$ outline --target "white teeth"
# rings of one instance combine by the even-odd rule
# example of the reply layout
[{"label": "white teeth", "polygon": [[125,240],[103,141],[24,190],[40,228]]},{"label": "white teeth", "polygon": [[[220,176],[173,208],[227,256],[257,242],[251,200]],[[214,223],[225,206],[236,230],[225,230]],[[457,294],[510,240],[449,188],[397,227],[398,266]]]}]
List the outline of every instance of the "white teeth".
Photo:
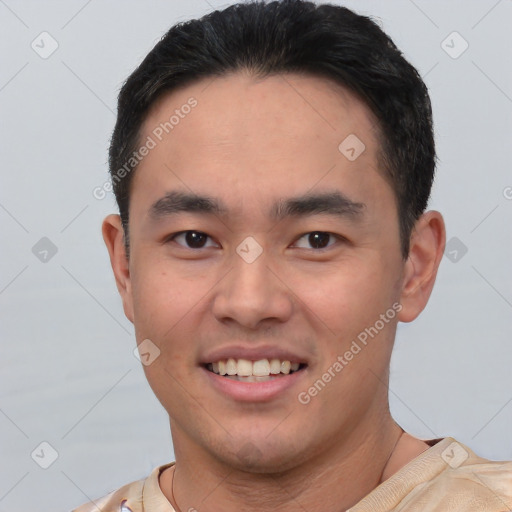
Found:
[{"label": "white teeth", "polygon": [[249,360],[243,359],[239,359],[238,361],[237,368],[237,372],[238,376],[242,376],[247,377],[253,375],[257,375],[253,370],[253,363]]},{"label": "white teeth", "polygon": [[281,364],[281,373],[288,374],[290,373],[291,365],[290,361],[282,361]]},{"label": "white teeth", "polygon": [[229,358],[231,359],[228,359],[226,365],[226,369],[227,375],[231,375],[232,376],[237,374],[237,363],[233,358]]},{"label": "white teeth", "polygon": [[270,362],[270,373],[276,375],[280,373],[281,369],[281,363],[279,359],[271,359]]},{"label": "white teeth", "polygon": [[[231,358],[208,364],[207,368],[215,373],[224,376],[235,377],[242,377],[245,382],[255,382],[265,380],[264,378],[282,374],[286,375],[299,370],[301,364],[296,362],[292,363],[288,360],[270,359],[261,359],[253,362],[247,359],[238,359]],[[258,378],[256,381],[252,377]]]},{"label": "white teeth", "polygon": [[256,361],[253,364],[252,374],[256,376],[268,376],[270,373],[270,365],[268,360],[267,359],[264,359]]}]

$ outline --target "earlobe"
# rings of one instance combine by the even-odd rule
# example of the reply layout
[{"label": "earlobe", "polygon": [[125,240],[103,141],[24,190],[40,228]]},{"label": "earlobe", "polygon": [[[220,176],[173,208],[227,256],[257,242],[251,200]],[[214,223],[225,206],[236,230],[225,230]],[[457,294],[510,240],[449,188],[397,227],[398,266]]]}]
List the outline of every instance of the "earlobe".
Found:
[{"label": "earlobe", "polygon": [[111,264],[116,282],[117,288],[122,298],[124,311],[127,318],[133,323],[133,303],[132,296],[131,279],[129,267],[129,261],[127,257],[124,238],[124,232],[120,217],[121,216],[112,214],[106,217],[103,222],[102,229],[103,238],[108,250]]},{"label": "earlobe", "polygon": [[429,211],[422,215],[416,223],[411,235],[409,255],[405,264],[401,298],[402,309],[398,317],[401,322],[409,322],[415,319],[425,307],[431,294],[435,281],[438,269],[444,252],[446,233],[442,215],[436,211]]}]

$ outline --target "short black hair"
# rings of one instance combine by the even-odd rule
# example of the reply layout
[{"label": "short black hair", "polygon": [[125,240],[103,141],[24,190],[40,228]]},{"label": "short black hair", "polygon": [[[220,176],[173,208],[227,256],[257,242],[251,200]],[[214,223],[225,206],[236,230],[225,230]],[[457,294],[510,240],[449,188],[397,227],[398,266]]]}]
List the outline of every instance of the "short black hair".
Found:
[{"label": "short black hair", "polygon": [[402,256],[407,259],[411,232],[415,222],[426,209],[434,177],[436,161],[431,106],[427,88],[417,71],[404,57],[393,42],[371,18],[357,14],[344,7],[299,0],[257,1],[235,4],[196,19],[174,25],[162,38],[125,82],[118,96],[118,113],[109,151],[109,167],[115,196],[119,207],[127,250],[129,246],[128,226],[130,186],[137,161],[132,157],[140,144],[141,128],[150,109],[161,96],[203,78],[221,76],[245,69],[259,77],[288,73],[306,74],[329,79],[345,87],[360,97],[378,119],[381,148],[379,163],[394,190],[398,209]]}]

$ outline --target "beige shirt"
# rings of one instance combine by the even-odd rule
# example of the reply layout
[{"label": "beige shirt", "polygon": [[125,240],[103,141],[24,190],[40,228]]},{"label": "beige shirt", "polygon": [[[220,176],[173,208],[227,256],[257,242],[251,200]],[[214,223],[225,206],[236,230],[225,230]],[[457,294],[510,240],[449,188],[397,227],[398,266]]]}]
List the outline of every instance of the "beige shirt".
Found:
[{"label": "beige shirt", "polygon": [[[387,479],[346,512],[512,512],[512,461],[490,461],[476,455],[466,446],[450,437],[444,439],[424,441],[432,446],[416,457]],[[174,463],[154,468],[149,477],[127,485],[94,502],[79,507],[74,512],[176,512],[162,492],[159,485],[159,474]]]}]

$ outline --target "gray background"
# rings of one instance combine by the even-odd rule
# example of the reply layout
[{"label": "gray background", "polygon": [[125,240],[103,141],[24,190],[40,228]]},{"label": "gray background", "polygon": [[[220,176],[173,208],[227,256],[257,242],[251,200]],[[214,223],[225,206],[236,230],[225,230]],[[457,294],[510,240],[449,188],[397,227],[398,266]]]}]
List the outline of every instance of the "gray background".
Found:
[{"label": "gray background", "polygon": [[[174,459],[166,414],[150,391],[133,351],[135,345],[132,326],[124,317],[100,233],[101,218],[116,209],[112,195],[97,201],[91,192],[107,180],[106,151],[115,119],[116,94],[121,83],[162,35],[174,22],[198,16],[226,3],[212,0],[162,1],[93,0],[41,1],[0,0],[0,51],[1,165],[0,212],[2,252],[0,263],[1,343],[0,430],[1,435],[0,512],[67,510],[149,473],[154,467]],[[361,13],[374,14],[425,79],[432,97],[440,162],[431,206],[445,213],[450,253],[443,259],[436,287],[427,309],[415,323],[400,326],[392,364],[390,396],[393,415],[404,428],[422,439],[452,435],[481,455],[495,459],[512,459],[511,314],[512,248],[510,230],[512,211],[512,75],[512,0],[449,1],[399,0],[387,1],[343,1]],[[50,51],[52,41],[41,32],[47,31],[59,46],[47,59],[35,51]]]}]

